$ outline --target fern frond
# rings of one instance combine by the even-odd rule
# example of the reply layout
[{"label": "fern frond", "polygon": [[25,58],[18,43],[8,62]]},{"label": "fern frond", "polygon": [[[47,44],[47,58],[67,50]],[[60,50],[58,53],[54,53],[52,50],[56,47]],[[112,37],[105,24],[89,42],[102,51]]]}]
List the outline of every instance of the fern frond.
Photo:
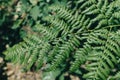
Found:
[{"label": "fern frond", "polygon": [[[76,15],[78,14],[74,15],[72,11],[70,11],[66,8],[61,7],[51,6],[51,8],[49,8],[57,13],[55,14],[64,20],[66,20],[66,21],[69,25],[70,26],[73,28],[84,28],[82,27],[83,23],[81,22],[84,22],[86,18],[86,16],[84,15]],[[77,16],[77,17],[76,18],[76,16]],[[87,20],[87,22],[88,22],[88,21]]]},{"label": "fern frond", "polygon": [[114,18],[120,19],[120,10],[119,12],[115,12],[113,15]]},{"label": "fern frond", "polygon": [[81,65],[82,64],[86,61],[87,57],[88,56],[85,56],[89,54],[87,53],[88,51],[90,55],[91,51],[91,47],[89,45],[85,45],[84,48],[81,48],[75,52],[74,59],[75,57],[75,62],[74,60],[71,64],[70,71],[73,72],[79,69]]},{"label": "fern frond", "polygon": [[51,50],[51,45],[49,44],[44,44],[44,45],[40,51],[39,50],[39,54],[37,60],[35,61],[37,69],[40,69],[43,65],[44,64],[48,63],[47,62],[46,58],[45,60],[46,57],[44,56],[47,56],[47,52]]},{"label": "fern frond", "polygon": [[52,27],[51,27],[54,31],[52,32],[55,32],[56,29],[57,33],[60,33],[61,31],[61,36],[68,34],[70,29],[70,26],[66,24],[63,20],[59,20],[59,19],[52,16],[49,16],[44,19],[49,22],[50,22]]},{"label": "fern frond", "polygon": [[52,62],[51,68],[49,69],[53,70],[57,68],[55,67],[57,67],[62,63],[64,63],[62,62],[69,58],[71,52],[75,50],[75,48],[79,46],[80,45],[79,38],[75,37],[73,37],[69,40],[67,41],[69,42],[65,42],[61,47],[60,46],[58,51],[60,52],[55,56],[55,58]]},{"label": "fern frond", "polygon": [[52,61],[57,53],[58,53],[59,47],[59,45],[55,45],[57,46],[54,46],[53,50],[51,50],[48,54],[48,61]]},{"label": "fern frond", "polygon": [[120,78],[120,72],[118,72],[113,76],[108,77],[108,80],[119,80]]},{"label": "fern frond", "polygon": [[48,26],[44,27],[44,26],[40,24],[36,24],[38,25],[35,25],[35,31],[41,33],[39,34],[43,34],[39,36],[45,36],[46,39],[49,40],[56,38],[59,32],[57,30],[56,33],[54,27],[52,31]]},{"label": "fern frond", "polygon": [[[116,67],[113,65],[117,64],[117,57],[116,59],[115,55],[118,56],[119,56],[119,50],[115,49],[118,47],[120,47],[120,45],[118,44],[114,44],[119,41],[114,41],[119,39],[114,37],[113,39],[113,33],[109,33],[107,30],[106,33],[103,34],[109,36],[106,38],[107,37],[102,38],[101,33],[97,32],[96,34],[94,33],[95,36],[92,35],[92,39],[91,40],[91,36],[89,40],[90,40],[90,45],[91,43],[95,45],[92,47],[98,46],[102,46],[104,47],[96,50],[94,49],[96,48],[92,48],[96,51],[92,54],[90,54],[90,57],[89,55],[87,59],[90,63],[91,64],[87,64],[86,67],[86,68],[89,72],[83,76],[85,77],[83,78],[94,79],[99,79],[106,80],[106,79],[108,76],[110,72],[110,69]],[[114,47],[113,47],[110,42],[113,42],[111,43],[118,46]],[[103,40],[99,40],[100,36]],[[99,36],[96,35],[98,34]],[[114,34],[116,34],[115,32]],[[102,41],[104,42],[101,42]]]},{"label": "fern frond", "polygon": [[[118,24],[118,22],[115,22],[118,21],[117,19],[116,21],[113,19],[116,18],[118,19],[119,17],[119,11],[118,13],[117,8],[115,11],[115,6],[112,5],[116,2],[118,2],[118,0],[114,1],[110,3],[109,4],[109,0],[103,0],[105,1],[100,0],[96,1],[97,0],[93,1],[95,0],[91,1],[88,0],[84,2],[83,1],[82,8],[83,9],[82,14],[84,14],[90,16],[92,16],[94,14],[95,17],[93,17],[91,18],[91,22],[89,23],[89,27],[87,28],[91,28],[92,26],[91,25],[98,23],[96,27],[97,28],[99,28],[110,24],[114,23]],[[118,6],[117,7],[118,9]]]}]

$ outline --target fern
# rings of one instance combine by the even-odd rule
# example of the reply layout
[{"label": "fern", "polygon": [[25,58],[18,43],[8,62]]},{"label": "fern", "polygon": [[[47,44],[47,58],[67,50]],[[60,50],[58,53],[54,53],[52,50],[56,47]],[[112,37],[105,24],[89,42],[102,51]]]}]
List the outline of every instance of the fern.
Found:
[{"label": "fern", "polygon": [[119,71],[116,75],[115,73],[115,76],[112,76],[107,79],[109,80],[119,80],[120,78],[120,73]]},{"label": "fern", "polygon": [[[114,65],[117,64],[117,58],[115,58],[115,56],[119,56],[119,49],[117,49],[117,45],[118,47],[119,46],[118,41],[119,43],[119,37],[113,37],[113,36],[117,35],[115,36],[120,35],[112,32],[110,34],[109,31],[105,30],[105,31],[103,30],[101,35],[100,31],[97,32],[96,30],[96,35],[95,33],[91,35],[93,36],[90,35],[90,40],[88,39],[90,43],[91,45],[91,43],[94,44],[93,51],[96,51],[92,54],[89,55],[91,56],[88,56],[87,60],[92,63],[86,65],[86,69],[89,71],[91,71],[83,76],[86,78],[90,78],[99,79],[99,78],[103,80],[105,80],[107,78],[111,68],[114,68]],[[99,38],[99,37],[103,39],[102,40],[100,39]],[[113,45],[111,43],[112,41]],[[92,37],[92,41],[91,39]],[[116,46],[114,46],[115,44]],[[97,45],[97,49],[96,47]]]},{"label": "fern", "polygon": [[[119,12],[120,14],[119,0],[80,0],[72,2],[76,5],[74,8],[64,6],[61,4],[53,5],[49,7],[50,13],[48,16],[43,18],[43,23],[39,23],[34,26],[34,32],[33,34],[29,34],[21,43],[17,44],[11,48],[9,48],[6,52],[5,50],[6,59],[11,60],[15,62],[19,62],[28,70],[32,68],[33,66],[38,69],[53,70],[57,68],[63,68],[63,64],[67,66],[66,63],[70,63],[69,69],[70,73],[74,73],[77,70],[83,71],[80,69],[83,69],[86,71],[82,74],[84,79],[88,80],[104,80],[108,79],[111,74],[111,69],[117,68],[116,66],[120,57],[120,27],[120,19]],[[116,75],[119,75],[119,73],[114,76],[110,78],[112,79],[116,79]]]}]

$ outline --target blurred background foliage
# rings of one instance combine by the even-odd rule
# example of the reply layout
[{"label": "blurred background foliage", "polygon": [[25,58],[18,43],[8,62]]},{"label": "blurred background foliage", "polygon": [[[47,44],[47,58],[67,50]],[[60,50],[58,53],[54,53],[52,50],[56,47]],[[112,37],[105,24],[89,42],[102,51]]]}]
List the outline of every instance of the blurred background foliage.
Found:
[{"label": "blurred background foliage", "polygon": [[1,1],[0,2],[0,51],[6,50],[5,49],[5,47],[9,46],[7,45],[12,45],[14,41],[14,43],[15,43],[20,40],[18,33],[19,30],[17,28],[16,30],[12,29],[12,27],[14,23],[12,22],[14,22],[13,18],[14,14],[13,16],[13,10],[15,10],[11,7],[15,4],[14,3],[13,1],[3,0]]}]

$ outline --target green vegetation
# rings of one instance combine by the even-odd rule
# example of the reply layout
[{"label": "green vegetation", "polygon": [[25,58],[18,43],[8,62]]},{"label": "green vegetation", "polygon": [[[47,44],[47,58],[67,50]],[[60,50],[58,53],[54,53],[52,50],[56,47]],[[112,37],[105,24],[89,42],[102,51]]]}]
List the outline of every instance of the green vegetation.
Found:
[{"label": "green vegetation", "polygon": [[[49,78],[47,79],[45,75],[43,79],[44,80],[53,80],[57,77],[57,80],[65,80],[63,76],[63,74],[67,72],[69,74],[74,74],[78,75],[81,79],[82,80],[119,80],[120,78],[120,27],[120,0],[58,0],[28,0],[30,1],[25,0],[21,0],[19,6],[20,11],[16,11],[16,14],[14,12],[13,15],[15,16],[17,13],[18,17],[14,22],[13,20],[13,26],[10,28],[15,31],[17,30],[20,36],[19,40],[20,42],[11,47],[8,47],[4,52],[6,59],[18,64],[18,63],[22,65],[24,70],[28,71],[29,70],[41,70],[49,75],[50,75],[51,72],[55,76],[50,76],[53,78]],[[4,15],[0,22],[1,23],[3,23],[4,17]],[[13,36],[17,37],[16,35]],[[6,24],[6,19],[5,22]]]}]

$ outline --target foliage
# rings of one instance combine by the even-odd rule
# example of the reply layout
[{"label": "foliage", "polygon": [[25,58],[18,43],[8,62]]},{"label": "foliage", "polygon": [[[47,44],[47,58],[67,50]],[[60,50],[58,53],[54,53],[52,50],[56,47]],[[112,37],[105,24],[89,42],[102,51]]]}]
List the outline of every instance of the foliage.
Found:
[{"label": "foliage", "polygon": [[[12,6],[13,6],[15,2],[11,0],[7,1],[8,0],[0,0],[0,51],[3,52],[1,51],[5,50],[5,48],[9,46],[10,44],[10,46],[20,41],[19,33],[19,29],[16,29],[14,30],[10,27],[14,24],[13,15],[12,13],[14,9]],[[1,53],[0,56],[2,55]]]},{"label": "foliage", "polygon": [[[120,0],[76,0],[72,1],[68,0],[69,1],[64,2],[64,6],[63,3],[59,2],[52,4],[47,7],[48,9],[47,15],[44,16],[42,15],[41,19],[37,19],[40,12],[38,12],[38,6],[36,5],[30,10],[30,14],[32,17],[33,21],[37,22],[33,25],[29,25],[33,28],[31,32],[27,34],[27,36],[23,38],[23,41],[18,44],[14,45],[12,48],[8,48],[4,53],[6,55],[6,59],[11,61],[15,63],[20,63],[27,70],[29,70],[33,68],[36,69],[40,69],[46,71],[52,71],[58,69],[58,68],[64,71],[66,71],[70,73],[77,73],[77,71],[81,71],[81,74],[78,75],[83,77],[82,78],[82,79],[91,80],[104,80],[111,79],[109,80],[119,79],[119,72],[120,66],[119,68],[120,50],[120,17]],[[111,71],[114,69],[119,70],[117,71]],[[68,4],[66,4],[70,2],[72,3]],[[36,21],[36,20],[40,20],[41,21]],[[44,12],[41,13],[44,14]],[[35,11],[35,16],[34,14]]]}]

